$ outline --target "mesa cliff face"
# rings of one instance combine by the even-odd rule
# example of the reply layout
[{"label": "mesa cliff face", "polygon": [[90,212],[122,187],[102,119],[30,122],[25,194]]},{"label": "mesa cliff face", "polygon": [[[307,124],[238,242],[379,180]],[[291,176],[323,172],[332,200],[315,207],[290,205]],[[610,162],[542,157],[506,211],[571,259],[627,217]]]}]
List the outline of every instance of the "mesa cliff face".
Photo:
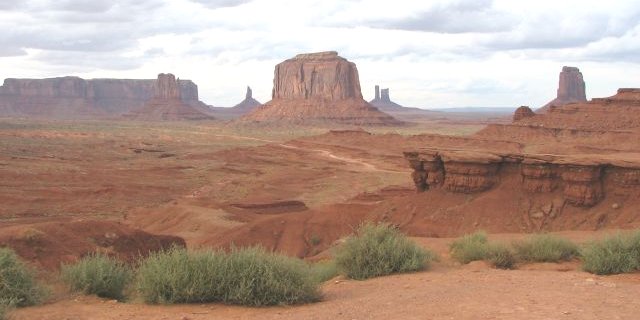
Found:
[{"label": "mesa cliff face", "polygon": [[[4,83],[0,88],[0,116],[25,116],[39,118],[66,119],[116,117],[141,107],[154,97],[154,80],[114,79],[93,79],[87,80],[76,77],[60,77],[58,78],[36,79],[5,79]],[[205,106],[198,98],[198,89],[196,84],[189,80],[178,80],[178,87],[181,100],[190,105],[197,107]]]},{"label": "mesa cliff face", "polygon": [[585,83],[582,74],[578,68],[572,67],[564,66],[559,75],[559,83],[557,91],[557,97],[544,106],[537,110],[537,112],[542,113],[546,112],[553,106],[561,106],[569,103],[580,102],[587,102],[586,96]]},{"label": "mesa cliff face", "polygon": [[591,207],[603,200],[607,194],[625,195],[632,196],[640,185],[640,161],[622,161],[614,157],[600,156],[585,157],[531,154],[505,154],[452,150],[425,150],[405,152],[405,157],[414,171],[412,175],[417,190],[422,192],[427,190],[441,188],[452,193],[477,193],[487,191],[498,186],[502,180],[516,180],[523,195],[545,193],[561,195],[564,203],[578,207]]},{"label": "mesa cliff face", "polygon": [[178,120],[203,120],[212,119],[213,117],[202,112],[185,102],[181,98],[181,91],[180,84],[173,74],[168,74],[160,73],[154,84],[154,97],[146,103],[143,107],[133,110],[129,113],[124,115],[128,119],[152,121],[165,120],[177,121]]},{"label": "mesa cliff face", "polygon": [[382,125],[399,124],[400,122],[380,111],[363,100],[360,88],[358,72],[354,63],[350,62],[331,51],[298,55],[277,65],[274,74],[274,86],[272,92],[272,100],[242,118],[243,121],[264,122],[274,121],[295,123],[318,122],[325,122],[364,125]]}]

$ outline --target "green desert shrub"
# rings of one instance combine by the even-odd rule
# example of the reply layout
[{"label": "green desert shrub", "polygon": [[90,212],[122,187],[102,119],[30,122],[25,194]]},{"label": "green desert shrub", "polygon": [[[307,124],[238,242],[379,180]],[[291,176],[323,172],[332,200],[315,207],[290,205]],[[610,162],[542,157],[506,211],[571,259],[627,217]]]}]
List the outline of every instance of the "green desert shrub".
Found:
[{"label": "green desert shrub", "polygon": [[333,278],[338,275],[337,265],[336,265],[335,261],[332,260],[328,261],[323,261],[315,263],[310,265],[311,271],[311,276],[316,283],[322,283],[327,281]]},{"label": "green desert shrub", "polygon": [[241,249],[235,249],[227,255],[223,270],[224,274],[221,284],[224,289],[222,297],[223,302],[235,304],[257,306],[284,304],[294,304],[315,301],[319,299],[318,284],[313,278],[308,265],[301,260],[267,252],[259,247]]},{"label": "green desert shrub", "polygon": [[633,234],[619,234],[607,237],[601,240],[589,243],[582,251],[583,267],[585,271],[601,275],[625,273],[635,271],[640,269],[640,231]]},{"label": "green desert shrub", "polygon": [[521,241],[513,243],[518,258],[523,261],[530,262],[553,262],[568,261],[579,255],[579,249],[577,245],[566,239],[557,236],[546,234],[538,234]]},{"label": "green desert shrub", "polygon": [[455,260],[463,264],[466,264],[473,261],[484,260],[488,257],[488,242],[486,233],[482,231],[479,231],[472,234],[465,235],[455,240],[450,246],[451,257]]},{"label": "green desert shrub", "polygon": [[435,254],[417,245],[396,229],[386,224],[376,224],[367,223],[358,228],[355,235],[349,237],[341,247],[337,250],[335,259],[338,269],[350,278],[360,280],[395,273],[418,271],[429,267],[431,261],[436,258]]},{"label": "green desert shrub", "polygon": [[166,251],[153,253],[142,261],[138,270],[137,287],[144,301],[148,303],[189,303],[218,301],[222,291],[220,287],[224,254],[211,251],[200,251],[188,252],[185,248],[174,247]]},{"label": "green desert shrub", "polygon": [[505,269],[514,269],[516,262],[516,258],[511,249],[505,244],[500,243],[498,244],[488,244],[486,251],[486,256],[485,260],[489,262],[494,268]]},{"label": "green desert shrub", "polygon": [[138,272],[137,286],[143,300],[148,303],[187,303],[220,301],[227,303],[256,306],[303,303],[317,300],[319,296],[317,283],[312,278],[309,267],[301,260],[270,253],[261,248],[234,249],[229,253],[205,250],[190,252],[181,248],[173,248],[167,251],[153,254],[141,262]]},{"label": "green desert shrub", "polygon": [[8,307],[20,307],[38,304],[43,300],[46,293],[43,287],[39,286],[36,281],[33,270],[20,260],[13,250],[6,248],[0,248],[0,301],[5,312]]},{"label": "green desert shrub", "polygon": [[124,298],[124,292],[132,277],[132,273],[129,267],[124,263],[103,254],[92,254],[85,257],[78,262],[72,265],[63,265],[61,271],[63,281],[67,283],[73,290],[82,292],[86,294],[94,294],[100,297],[116,299],[120,299]]}]

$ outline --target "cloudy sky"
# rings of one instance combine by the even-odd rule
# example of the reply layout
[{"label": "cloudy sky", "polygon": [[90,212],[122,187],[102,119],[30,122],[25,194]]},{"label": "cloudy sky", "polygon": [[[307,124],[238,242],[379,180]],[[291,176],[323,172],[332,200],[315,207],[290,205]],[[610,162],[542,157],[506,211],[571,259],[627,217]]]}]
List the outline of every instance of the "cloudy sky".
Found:
[{"label": "cloudy sky", "polygon": [[372,99],[374,84],[391,88],[391,98],[402,105],[428,108],[476,106],[509,107],[522,105],[541,106],[555,96],[559,72],[563,65],[579,66],[586,80],[588,98],[612,95],[618,87],[640,87],[640,7],[636,0],[566,0],[562,1],[464,0],[421,1],[407,0],[51,0],[0,0],[0,78],[36,78],[74,75],[86,78],[154,78],[159,72],[170,72],[183,79],[192,79],[199,85],[201,101],[217,106],[231,106],[243,99],[245,87],[250,84],[257,99],[264,102],[270,99],[274,65],[299,53],[332,50],[357,64],[365,99]]}]

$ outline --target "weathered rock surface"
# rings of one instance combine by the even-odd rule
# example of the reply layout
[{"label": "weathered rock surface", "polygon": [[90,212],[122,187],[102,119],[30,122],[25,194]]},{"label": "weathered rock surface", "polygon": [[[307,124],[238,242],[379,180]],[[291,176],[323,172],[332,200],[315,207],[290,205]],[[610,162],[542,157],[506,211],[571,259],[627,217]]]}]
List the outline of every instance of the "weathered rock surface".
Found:
[{"label": "weathered rock surface", "polygon": [[404,152],[405,157],[414,171],[412,175],[418,191],[424,191],[433,188],[439,188],[456,193],[476,193],[486,191],[509,179],[518,181],[523,194],[548,193],[559,192],[566,203],[579,207],[590,207],[599,203],[607,193],[624,194],[629,196],[635,194],[634,188],[640,187],[640,161],[629,162],[606,156],[583,158],[571,156],[525,154],[505,154],[475,151],[421,149],[417,151]]},{"label": "weathered rock surface", "polygon": [[277,65],[274,74],[274,85],[272,93],[272,100],[245,116],[242,121],[267,122],[273,121],[298,123],[323,122],[364,125],[392,125],[401,123],[392,117],[380,111],[363,100],[360,88],[358,72],[355,64],[341,57],[334,51],[298,55]]},{"label": "weathered rock surface", "polygon": [[203,120],[212,119],[213,117],[200,111],[194,107],[188,104],[181,99],[181,92],[179,83],[173,74],[168,74],[160,73],[154,85],[154,97],[142,107],[124,115],[125,118],[134,120],[157,121],[168,120],[172,121],[187,120]]},{"label": "weathered rock surface", "polygon": [[522,106],[515,110],[513,118],[513,121],[518,121],[522,119],[535,116],[535,113],[527,106]]},{"label": "weathered rock surface", "polygon": [[587,101],[586,97],[585,84],[582,73],[575,67],[564,66],[559,76],[559,84],[557,92],[557,97],[544,106],[537,110],[537,112],[542,113],[546,112],[553,106],[561,106],[569,103],[580,102],[585,102]]},{"label": "weathered rock surface", "polygon": [[[124,114],[141,107],[154,96],[154,84],[156,80],[110,79],[93,79],[87,80],[76,77],[60,77],[58,78],[36,79],[5,79],[4,83],[0,88],[0,116],[56,119],[111,118]],[[206,111],[207,106],[198,100],[198,86],[190,80],[179,80],[178,84],[181,100],[188,104]]]}]

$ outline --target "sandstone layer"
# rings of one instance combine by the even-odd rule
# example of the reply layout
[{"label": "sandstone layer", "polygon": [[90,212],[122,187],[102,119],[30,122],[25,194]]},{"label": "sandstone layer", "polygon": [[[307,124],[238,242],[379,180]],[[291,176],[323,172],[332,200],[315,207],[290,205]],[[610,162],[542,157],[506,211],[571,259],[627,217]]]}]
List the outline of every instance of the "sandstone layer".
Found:
[{"label": "sandstone layer", "polygon": [[300,54],[275,66],[272,100],[242,118],[243,121],[254,122],[269,122],[310,123],[314,122],[365,125],[396,125],[400,122],[372,106],[363,99],[360,87],[358,72],[355,64],[341,57],[335,52],[319,52],[321,53]]},{"label": "sandstone layer", "polygon": [[564,66],[559,76],[559,84],[556,98],[537,110],[537,112],[542,113],[548,112],[550,108],[554,106],[561,106],[569,103],[580,102],[585,102],[587,101],[586,97],[585,84],[582,73],[575,67]]},{"label": "sandstone layer", "polygon": [[[59,78],[35,79],[5,79],[4,83],[0,88],[0,116],[9,117],[22,117],[52,119],[73,119],[114,118],[143,106],[154,97],[154,85],[157,80],[109,79],[93,79],[87,80],[76,77],[57,77]],[[198,86],[190,80],[179,80],[178,83],[181,99],[185,103],[205,111],[207,106],[198,99]]]},{"label": "sandstone layer", "polygon": [[203,120],[212,119],[213,117],[200,111],[182,100],[180,84],[173,74],[166,74],[160,73],[154,84],[154,96],[142,107],[134,110],[129,113],[124,115],[126,118],[134,120],[159,121],[167,120],[171,121],[188,120]]}]

